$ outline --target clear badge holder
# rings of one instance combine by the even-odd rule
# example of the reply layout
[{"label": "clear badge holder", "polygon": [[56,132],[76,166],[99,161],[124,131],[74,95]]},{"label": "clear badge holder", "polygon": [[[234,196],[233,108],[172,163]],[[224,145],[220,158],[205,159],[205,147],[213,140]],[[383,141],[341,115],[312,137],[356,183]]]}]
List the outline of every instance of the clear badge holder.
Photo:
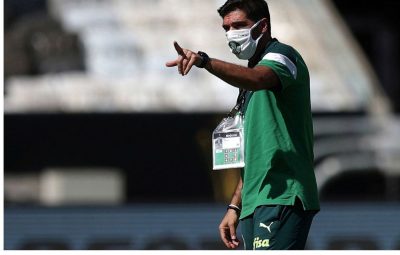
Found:
[{"label": "clear badge holder", "polygon": [[213,170],[218,170],[236,168],[242,168],[245,166],[244,155],[244,138],[243,115],[239,113],[232,117],[228,117],[224,118],[214,131],[212,135],[213,163]]}]

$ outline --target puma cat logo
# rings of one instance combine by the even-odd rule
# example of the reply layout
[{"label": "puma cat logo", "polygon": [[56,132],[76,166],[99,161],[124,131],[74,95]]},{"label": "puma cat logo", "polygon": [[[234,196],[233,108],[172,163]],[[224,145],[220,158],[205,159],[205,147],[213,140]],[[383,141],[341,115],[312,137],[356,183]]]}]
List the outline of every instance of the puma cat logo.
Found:
[{"label": "puma cat logo", "polygon": [[270,227],[271,227],[271,225],[275,222],[271,222],[269,225],[269,226],[265,225],[264,223],[260,223],[259,227],[265,228],[271,233]]}]

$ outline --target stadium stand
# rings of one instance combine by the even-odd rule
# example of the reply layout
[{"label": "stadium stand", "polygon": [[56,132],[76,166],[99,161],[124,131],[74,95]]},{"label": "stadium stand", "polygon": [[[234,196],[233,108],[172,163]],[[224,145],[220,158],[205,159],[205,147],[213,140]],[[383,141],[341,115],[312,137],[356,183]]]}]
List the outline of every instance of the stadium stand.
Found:
[{"label": "stadium stand", "polygon": [[[77,34],[82,43],[85,56],[86,72],[53,74],[50,70],[32,80],[21,77],[12,77],[6,81],[5,112],[61,111],[70,112],[88,111],[95,112],[123,111],[144,112],[226,112],[234,101],[237,92],[234,88],[225,85],[216,78],[197,70],[186,80],[175,75],[175,71],[164,68],[164,62],[174,56],[172,42],[176,40],[186,47],[206,50],[212,56],[234,62],[246,64],[235,59],[226,45],[220,19],[215,11],[222,1],[205,1],[197,0],[186,2],[164,0],[152,1],[103,1],[91,0],[83,1],[75,0],[71,1],[51,0],[48,8],[52,17],[61,23],[66,33]],[[314,112],[362,111],[373,111],[384,112],[389,107],[370,66],[329,1],[306,0],[286,1],[271,1],[272,34],[282,41],[296,46],[304,57],[310,68],[312,104]],[[44,105],[42,98],[50,95],[63,98]],[[68,86],[54,85],[54,80],[61,84],[75,84]],[[189,95],[197,95],[190,97],[182,97],[183,90]],[[35,100],[26,97],[23,93],[29,93]],[[79,101],[74,100],[76,95],[80,97]],[[188,12],[189,8],[197,11]],[[170,10],[176,15],[169,15]],[[320,33],[325,30],[330,33]]]}]

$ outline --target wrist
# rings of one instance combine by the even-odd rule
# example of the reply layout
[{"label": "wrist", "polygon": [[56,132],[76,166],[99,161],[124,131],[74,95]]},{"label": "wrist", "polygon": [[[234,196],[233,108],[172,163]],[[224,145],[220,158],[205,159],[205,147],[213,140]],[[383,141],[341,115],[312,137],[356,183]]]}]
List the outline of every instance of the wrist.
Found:
[{"label": "wrist", "polygon": [[230,204],[227,206],[227,210],[234,210],[239,216],[241,212],[241,208],[238,206],[234,204]]},{"label": "wrist", "polygon": [[205,68],[210,61],[210,59],[208,55],[204,52],[200,51],[199,50],[197,54],[199,54],[201,58],[201,62],[196,66],[200,68]]}]

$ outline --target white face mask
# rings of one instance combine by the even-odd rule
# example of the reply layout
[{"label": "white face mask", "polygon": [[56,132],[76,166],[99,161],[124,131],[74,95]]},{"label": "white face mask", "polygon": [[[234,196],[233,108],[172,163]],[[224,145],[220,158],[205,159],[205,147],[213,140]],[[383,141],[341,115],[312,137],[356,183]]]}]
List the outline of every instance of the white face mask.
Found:
[{"label": "white face mask", "polygon": [[261,38],[263,34],[262,34],[255,40],[252,38],[251,33],[254,28],[261,22],[261,20],[256,23],[250,28],[235,30],[231,30],[226,33],[227,41],[232,53],[236,55],[240,59],[247,60],[251,58],[255,54],[258,43]]}]

